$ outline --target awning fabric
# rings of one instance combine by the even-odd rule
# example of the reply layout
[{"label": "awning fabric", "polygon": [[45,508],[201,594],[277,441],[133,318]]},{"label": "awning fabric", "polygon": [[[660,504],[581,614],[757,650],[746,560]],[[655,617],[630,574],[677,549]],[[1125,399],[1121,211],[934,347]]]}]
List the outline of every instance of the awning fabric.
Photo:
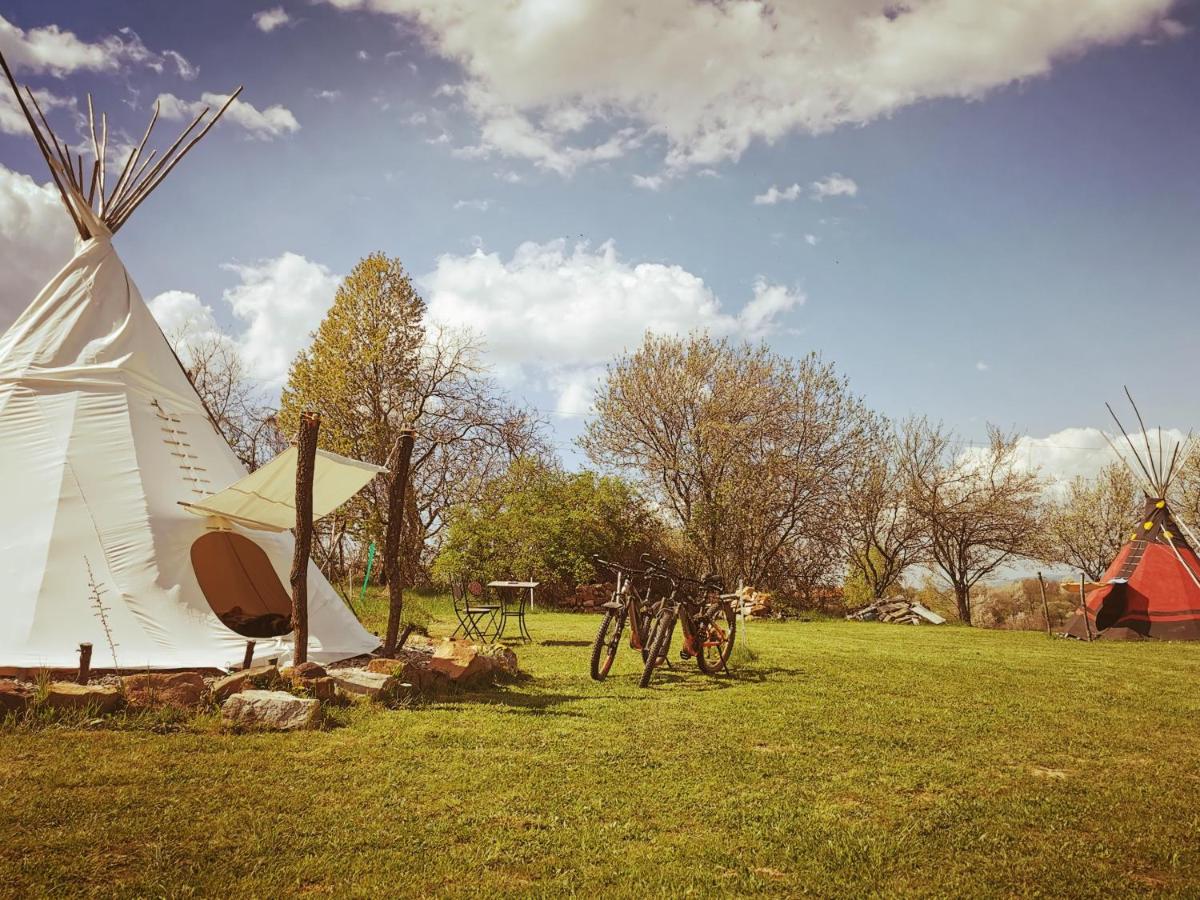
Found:
[{"label": "awning fabric", "polygon": [[[296,522],[295,503],[297,448],[291,447],[257,470],[217,493],[196,502],[183,504],[189,511],[202,516],[219,516],[246,527],[280,533],[294,527]],[[341,456],[331,452],[318,450],[315,463],[313,490],[313,520],[329,514],[353,496],[384,468]]]}]

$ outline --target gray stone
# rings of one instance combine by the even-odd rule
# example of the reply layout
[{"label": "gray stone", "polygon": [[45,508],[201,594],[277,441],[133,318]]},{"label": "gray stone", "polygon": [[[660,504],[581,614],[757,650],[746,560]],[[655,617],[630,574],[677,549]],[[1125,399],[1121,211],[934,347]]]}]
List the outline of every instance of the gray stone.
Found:
[{"label": "gray stone", "polygon": [[371,672],[358,668],[328,669],[328,676],[333,679],[341,693],[346,695],[370,698],[374,699],[386,694],[394,688],[394,680],[390,674]]},{"label": "gray stone", "polygon": [[320,721],[321,705],[320,700],[297,697],[284,691],[248,690],[231,695],[222,705],[222,718],[228,723],[245,727],[275,730],[297,730],[315,727]]}]

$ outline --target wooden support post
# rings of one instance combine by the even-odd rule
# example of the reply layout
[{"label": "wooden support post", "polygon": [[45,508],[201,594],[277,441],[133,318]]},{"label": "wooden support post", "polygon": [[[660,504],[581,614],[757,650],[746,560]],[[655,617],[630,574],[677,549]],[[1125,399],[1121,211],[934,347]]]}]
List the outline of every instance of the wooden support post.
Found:
[{"label": "wooden support post", "polygon": [[320,416],[312,411],[301,414],[297,440],[295,549],[291,573],[292,605],[292,621],[294,632],[294,666],[307,661],[308,632],[307,579],[313,532],[313,484]]},{"label": "wooden support post", "polygon": [[243,670],[248,670],[252,665],[254,651],[256,642],[252,640],[246,642],[247,643],[243,661]]},{"label": "wooden support post", "polygon": [[1047,636],[1052,638],[1052,632],[1050,620],[1044,579],[1042,574],[1039,570],[1037,576],[1039,583],[1042,603],[1046,625]]},{"label": "wooden support post", "polygon": [[90,667],[92,652],[92,643],[81,643],[79,647],[79,666],[78,670],[77,683],[81,685],[86,685],[90,677]]},{"label": "wooden support post", "polygon": [[401,430],[396,458],[392,468],[388,496],[388,523],[385,542],[384,561],[389,593],[389,614],[383,652],[386,657],[395,654],[403,607],[403,576],[401,564],[401,544],[409,478],[410,463],[414,445],[416,432],[413,428],[407,427]]}]

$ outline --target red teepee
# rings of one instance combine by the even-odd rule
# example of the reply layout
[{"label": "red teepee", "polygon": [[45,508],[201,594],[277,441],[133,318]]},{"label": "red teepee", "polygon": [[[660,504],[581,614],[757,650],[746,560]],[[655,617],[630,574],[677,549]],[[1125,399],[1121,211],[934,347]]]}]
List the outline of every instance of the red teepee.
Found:
[{"label": "red teepee", "polygon": [[1065,634],[1078,638],[1131,639],[1154,638],[1176,640],[1200,640],[1200,559],[1182,535],[1163,499],[1147,500],[1145,515],[1131,538],[1121,549],[1103,576],[1104,585],[1086,596],[1086,614],[1082,607],[1067,624]]},{"label": "red teepee", "polygon": [[1140,453],[1113,413],[1141,473],[1130,466],[1135,476],[1144,481],[1148,500],[1142,517],[1102,578],[1103,586],[1089,594],[1065,627],[1065,635],[1078,638],[1200,640],[1200,559],[1172,514],[1166,500],[1172,480],[1186,457],[1190,438],[1177,446],[1164,463],[1161,428],[1157,463],[1143,424],[1142,433],[1146,446],[1146,455]]}]

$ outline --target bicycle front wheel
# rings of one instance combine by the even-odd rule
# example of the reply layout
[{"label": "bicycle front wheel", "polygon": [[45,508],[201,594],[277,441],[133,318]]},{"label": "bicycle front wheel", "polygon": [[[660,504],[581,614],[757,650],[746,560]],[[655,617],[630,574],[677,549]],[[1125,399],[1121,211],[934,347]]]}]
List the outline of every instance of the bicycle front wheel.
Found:
[{"label": "bicycle front wheel", "polygon": [[625,621],[625,615],[609,610],[604,616],[593,644],[590,665],[591,679],[599,681],[604,680],[611,669],[619,644]]},{"label": "bicycle front wheel", "polygon": [[661,660],[665,660],[675,623],[673,610],[664,609],[654,621],[651,630],[643,672],[639,681],[639,685],[644,688],[648,686],[654,671]]},{"label": "bicycle front wheel", "polygon": [[700,670],[709,675],[717,674],[723,669],[727,670],[727,664],[732,652],[736,635],[737,619],[732,604],[723,603],[714,608],[702,628],[700,644],[697,660]]}]

